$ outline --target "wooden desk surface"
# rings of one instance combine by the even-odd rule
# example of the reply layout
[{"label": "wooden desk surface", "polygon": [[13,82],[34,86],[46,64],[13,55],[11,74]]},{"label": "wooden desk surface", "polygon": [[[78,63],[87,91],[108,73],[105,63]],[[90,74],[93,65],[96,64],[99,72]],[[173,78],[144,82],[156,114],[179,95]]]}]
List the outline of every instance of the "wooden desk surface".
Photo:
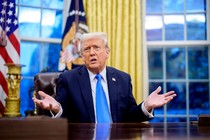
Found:
[{"label": "wooden desk surface", "polygon": [[[105,124],[69,124],[69,131],[68,135],[69,140],[72,139],[100,139],[98,140],[105,139],[129,139],[154,140],[210,140],[210,126],[198,126],[197,124],[183,123],[152,123],[148,124],[144,123],[134,123],[122,124],[118,123],[120,124],[113,124],[109,125]],[[109,130],[108,137],[104,135],[105,128],[106,128],[109,127],[110,132]],[[98,131],[102,135],[96,136],[96,131]]]},{"label": "wooden desk surface", "polygon": [[19,139],[24,140],[28,139],[33,140],[37,139],[54,140],[89,140],[96,139],[100,140],[107,139],[119,139],[117,140],[125,139],[129,139],[154,140],[210,140],[210,126],[198,126],[197,123],[149,123],[151,124],[143,123],[131,123],[105,124],[88,124],[90,123],[83,124],[79,123],[75,124],[68,124],[66,119],[55,119],[39,117],[37,118],[15,118],[17,119],[0,118],[0,140],[17,140]]},{"label": "wooden desk surface", "polygon": [[38,117],[22,118],[0,118],[0,140],[67,140],[68,138],[68,123],[66,119],[59,118],[57,119],[53,119],[48,117],[40,116],[36,116]]}]

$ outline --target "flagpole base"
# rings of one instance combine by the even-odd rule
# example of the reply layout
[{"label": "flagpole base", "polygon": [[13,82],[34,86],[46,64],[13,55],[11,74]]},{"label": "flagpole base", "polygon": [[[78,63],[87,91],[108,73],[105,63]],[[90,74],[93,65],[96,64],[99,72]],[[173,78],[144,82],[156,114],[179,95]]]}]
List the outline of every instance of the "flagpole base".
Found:
[{"label": "flagpole base", "polygon": [[6,101],[6,109],[4,115],[8,117],[20,117],[21,116],[20,113],[20,99],[18,98],[7,98]]}]

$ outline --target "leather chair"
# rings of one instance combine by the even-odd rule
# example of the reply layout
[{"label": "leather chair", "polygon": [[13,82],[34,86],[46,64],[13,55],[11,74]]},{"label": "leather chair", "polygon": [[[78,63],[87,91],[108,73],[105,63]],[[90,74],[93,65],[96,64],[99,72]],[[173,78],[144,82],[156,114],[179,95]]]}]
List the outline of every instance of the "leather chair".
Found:
[{"label": "leather chair", "polygon": [[[38,91],[42,91],[49,95],[53,97],[55,97],[56,93],[56,86],[58,78],[60,74],[60,72],[45,72],[43,73],[38,73],[34,78],[35,91],[35,95],[38,99],[42,99],[41,98],[38,93]],[[36,105],[36,109],[37,115],[44,115],[51,116],[49,112],[49,111],[44,110],[37,106]]]}]

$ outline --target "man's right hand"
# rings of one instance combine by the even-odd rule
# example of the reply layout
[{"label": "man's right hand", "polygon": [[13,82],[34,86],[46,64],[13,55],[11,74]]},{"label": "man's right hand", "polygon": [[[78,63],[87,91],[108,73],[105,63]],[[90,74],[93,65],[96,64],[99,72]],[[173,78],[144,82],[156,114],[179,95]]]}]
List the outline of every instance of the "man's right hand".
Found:
[{"label": "man's right hand", "polygon": [[35,103],[40,107],[43,109],[52,111],[56,114],[58,113],[60,109],[60,105],[52,96],[48,95],[42,91],[39,91],[38,94],[40,95],[42,99],[38,99],[34,97],[33,98],[34,103]]}]

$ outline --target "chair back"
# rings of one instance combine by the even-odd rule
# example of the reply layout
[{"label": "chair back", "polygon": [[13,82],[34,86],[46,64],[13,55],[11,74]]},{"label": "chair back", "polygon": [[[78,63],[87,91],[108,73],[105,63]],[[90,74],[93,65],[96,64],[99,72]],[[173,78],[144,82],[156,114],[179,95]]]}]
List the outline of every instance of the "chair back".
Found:
[{"label": "chair back", "polygon": [[[40,94],[39,96],[38,91],[42,91],[51,96],[54,97],[56,96],[56,86],[60,73],[61,72],[46,72],[44,73],[38,73],[34,78],[35,94],[35,96],[39,99],[41,99]],[[40,108],[41,107],[36,107],[37,111],[37,115],[49,115],[49,111],[46,111]]]}]

